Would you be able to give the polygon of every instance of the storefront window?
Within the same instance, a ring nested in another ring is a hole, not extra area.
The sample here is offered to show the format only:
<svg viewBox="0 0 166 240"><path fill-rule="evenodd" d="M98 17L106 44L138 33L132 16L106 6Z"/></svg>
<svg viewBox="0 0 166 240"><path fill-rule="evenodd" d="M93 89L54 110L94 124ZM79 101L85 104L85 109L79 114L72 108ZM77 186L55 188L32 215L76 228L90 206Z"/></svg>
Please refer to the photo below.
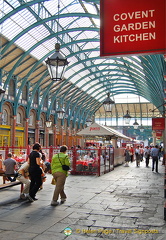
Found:
<svg viewBox="0 0 166 240"><path fill-rule="evenodd" d="M33 124L33 115L30 115L29 121L29 125L32 126Z"/></svg>
<svg viewBox="0 0 166 240"><path fill-rule="evenodd" d="M42 118L41 118L39 122L39 127L44 127L44 122Z"/></svg>

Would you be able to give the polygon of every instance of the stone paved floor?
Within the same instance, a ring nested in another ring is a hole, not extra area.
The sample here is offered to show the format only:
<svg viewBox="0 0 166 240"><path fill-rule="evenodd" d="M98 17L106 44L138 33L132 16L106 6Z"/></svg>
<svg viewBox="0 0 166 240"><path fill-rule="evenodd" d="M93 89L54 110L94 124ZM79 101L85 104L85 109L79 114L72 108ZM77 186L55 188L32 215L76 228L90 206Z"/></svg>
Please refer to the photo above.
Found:
<svg viewBox="0 0 166 240"><path fill-rule="evenodd" d="M44 189L37 194L38 200L32 203L18 199L20 186L18 186L5 190L1 190L0 195L0 240L11 240L15 239L24 240L60 240L64 239L71 240L96 240L103 239L107 240L111 239L124 240L142 240L147 239L166 240L166 223L164 220L164 168L159 161L159 174L151 172L151 168L145 168L145 162L141 162L141 167L137 168L134 161L129 167L119 166L113 171L99 177L93 176L78 176L68 175L65 189L68 197L67 202L56 207L49 206L52 197L54 186L50 184L52 176L47 174L47 180L44 184ZM72 228L72 234L68 236L64 234L64 228Z"/></svg>

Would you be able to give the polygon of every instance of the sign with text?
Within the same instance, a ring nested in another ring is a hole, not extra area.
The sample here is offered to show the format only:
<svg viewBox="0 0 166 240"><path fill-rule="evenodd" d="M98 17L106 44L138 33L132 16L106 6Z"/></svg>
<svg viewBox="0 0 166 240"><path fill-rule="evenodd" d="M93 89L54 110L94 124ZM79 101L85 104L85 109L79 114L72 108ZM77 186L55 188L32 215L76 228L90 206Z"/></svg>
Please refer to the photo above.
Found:
<svg viewBox="0 0 166 240"><path fill-rule="evenodd" d="M152 130L165 130L165 118L152 118Z"/></svg>
<svg viewBox="0 0 166 240"><path fill-rule="evenodd" d="M100 131L100 127L90 127L90 131Z"/></svg>
<svg viewBox="0 0 166 240"><path fill-rule="evenodd" d="M111 56L135 55L142 54L149 54L166 53L166 0L141 0L137 1L129 0L101 0L100 3L100 17L101 21L100 34L100 57Z"/></svg>
<svg viewBox="0 0 166 240"><path fill-rule="evenodd" d="M161 130L156 130L156 137L162 137L163 131Z"/></svg>

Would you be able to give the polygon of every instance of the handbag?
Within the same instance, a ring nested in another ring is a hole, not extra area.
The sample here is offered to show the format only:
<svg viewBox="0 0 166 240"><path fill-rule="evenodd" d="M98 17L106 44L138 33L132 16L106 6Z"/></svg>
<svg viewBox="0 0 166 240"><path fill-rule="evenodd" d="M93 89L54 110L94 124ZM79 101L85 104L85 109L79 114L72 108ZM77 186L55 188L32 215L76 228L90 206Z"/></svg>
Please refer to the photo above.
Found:
<svg viewBox="0 0 166 240"><path fill-rule="evenodd" d="M67 165L62 165L62 164L59 158L59 154L58 153L58 158L62 166L62 169L65 171L71 170L69 169L71 168Z"/></svg>
<svg viewBox="0 0 166 240"><path fill-rule="evenodd" d="M53 176L51 183L52 185L56 185L56 181L54 177Z"/></svg>

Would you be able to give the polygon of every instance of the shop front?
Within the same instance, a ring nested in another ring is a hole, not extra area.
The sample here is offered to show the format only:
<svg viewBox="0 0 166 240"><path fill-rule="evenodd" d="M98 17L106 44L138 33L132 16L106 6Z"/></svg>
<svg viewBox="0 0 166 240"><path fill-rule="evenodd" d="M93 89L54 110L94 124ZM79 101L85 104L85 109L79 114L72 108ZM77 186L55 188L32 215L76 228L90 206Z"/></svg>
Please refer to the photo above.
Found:
<svg viewBox="0 0 166 240"><path fill-rule="evenodd" d="M30 129L29 127L28 132L28 145L32 146L35 142L35 129Z"/></svg>
<svg viewBox="0 0 166 240"><path fill-rule="evenodd" d="M7 125L0 125L0 146L10 146L10 138L11 134L10 130L11 132L11 127Z"/></svg>

